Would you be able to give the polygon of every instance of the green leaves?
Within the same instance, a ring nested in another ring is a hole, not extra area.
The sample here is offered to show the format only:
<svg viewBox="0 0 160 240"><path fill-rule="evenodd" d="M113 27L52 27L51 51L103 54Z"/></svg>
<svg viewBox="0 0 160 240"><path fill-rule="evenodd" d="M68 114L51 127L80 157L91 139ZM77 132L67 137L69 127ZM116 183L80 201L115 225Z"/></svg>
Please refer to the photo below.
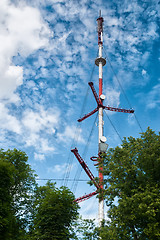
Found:
<svg viewBox="0 0 160 240"><path fill-rule="evenodd" d="M0 161L0 239L4 239L3 240L7 239L11 239L11 233L13 232L13 228L16 220L14 214L12 207L12 197L10 194L11 189L14 182L13 175L14 174L12 174L15 170L14 166L9 163L4 161L4 159Z"/></svg>
<svg viewBox="0 0 160 240"><path fill-rule="evenodd" d="M118 235L117 239L127 239L126 236L130 239L159 239L160 229L160 177L160 135L156 135L149 127L146 132L141 134L141 138L136 139L132 137L123 140L122 146L114 149L110 149L107 154L104 163L104 175L106 175L105 186L105 194L108 206L110 206L108 214L111 219L111 223L108 225L109 229L114 228Z"/></svg>
<svg viewBox="0 0 160 240"><path fill-rule="evenodd" d="M47 240L69 239L74 235L72 229L72 223L77 219L78 213L78 207L77 203L73 202L75 198L68 188L62 187L59 190L53 183L49 182L44 186L38 187L35 181L35 176L34 172L27 163L28 159L27 155L23 152L13 149L15 150L0 150L0 239L5 240L11 240L40 239Z"/></svg>
<svg viewBox="0 0 160 240"><path fill-rule="evenodd" d="M0 153L0 210L1 208L0 215L0 219L1 223L0 227L1 235L3 240L18 239L25 239L25 229L30 225L32 220L33 202L33 195L34 189L36 185L35 180L35 176L28 163L27 165L28 158L25 153L17 150L18 149L4 151L1 148ZM5 233L4 237L2 233Z"/></svg>
<svg viewBox="0 0 160 240"><path fill-rule="evenodd" d="M82 219L82 217L80 217L74 225L74 231L76 232L76 236L78 236L72 239L74 239L83 240L81 239L86 240L94 240L99 239L98 236L98 228L97 228L95 223L94 220L90 219Z"/></svg>
<svg viewBox="0 0 160 240"><path fill-rule="evenodd" d="M33 239L41 239L45 240L58 239L69 239L71 236L71 232L70 232L72 224L77 218L78 214L78 207L77 203L73 202L75 196L65 187L61 187L60 189L56 188L55 184L48 182L44 187L38 187L36 191L35 204L34 210L35 212L33 229L32 230L32 235Z"/></svg>

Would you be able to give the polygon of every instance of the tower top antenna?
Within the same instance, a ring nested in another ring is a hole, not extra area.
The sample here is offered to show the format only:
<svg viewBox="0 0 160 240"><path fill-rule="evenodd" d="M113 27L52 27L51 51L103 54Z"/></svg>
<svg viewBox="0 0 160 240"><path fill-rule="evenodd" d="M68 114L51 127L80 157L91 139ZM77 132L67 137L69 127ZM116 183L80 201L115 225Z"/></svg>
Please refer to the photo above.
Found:
<svg viewBox="0 0 160 240"><path fill-rule="evenodd" d="M101 10L99 10L99 17L101 17Z"/></svg>

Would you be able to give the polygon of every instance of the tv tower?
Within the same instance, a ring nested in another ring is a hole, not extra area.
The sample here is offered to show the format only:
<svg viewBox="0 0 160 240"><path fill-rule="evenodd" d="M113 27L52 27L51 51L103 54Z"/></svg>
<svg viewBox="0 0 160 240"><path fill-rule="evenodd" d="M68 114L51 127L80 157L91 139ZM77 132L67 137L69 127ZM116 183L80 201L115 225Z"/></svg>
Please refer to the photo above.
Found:
<svg viewBox="0 0 160 240"><path fill-rule="evenodd" d="M103 17L101 17L101 10L100 12L98 20L97 18L98 28L97 27L98 35L98 41L99 53L99 57L95 59L95 63L99 68L99 98L102 103L105 98L105 97L103 94L103 67L106 63L106 60L102 57L103 43ZM99 108L98 118L99 117L99 128L98 144L99 142L98 152L101 153L101 144L104 143L105 143L106 139L103 135L103 108L101 105ZM99 199L99 209L98 214L99 224L104 218L104 200L100 198ZM103 172L102 174L103 169L101 166L99 169L99 176L100 188L103 188Z"/></svg>
<svg viewBox="0 0 160 240"><path fill-rule="evenodd" d="M94 87L93 81L88 83L96 100L97 106L94 110L87 114L82 117L83 118L78 119L78 123L84 120L92 115L96 112L98 112L98 120L99 118L98 129L99 132L98 137L98 157L91 157L92 162L93 161L97 161L97 165L99 165L100 157L101 159L101 154L106 152L108 147L106 143L106 138L103 134L103 110L107 110L117 112L130 113L134 113L134 109L125 109L106 106L103 105L103 100L104 102L105 97L103 94L103 67L106 63L106 59L105 58L104 59L102 54L103 50L103 24L104 20L102 16L101 17L101 12L100 10L99 15L99 16L97 20L98 28L97 26L98 38L98 46L99 52L98 56L95 60L95 64L99 67L99 96L97 93ZM98 168L99 182L98 184L95 180L95 178L85 162L84 161L78 152L77 148L71 150L74 154L77 159L86 173L92 181L96 188L96 191L93 192L85 195L74 200L78 203L88 199L93 196L97 194L103 190L103 167L99 166L101 167ZM98 219L99 226L101 226L102 221L104 218L104 199L99 195Z"/></svg>

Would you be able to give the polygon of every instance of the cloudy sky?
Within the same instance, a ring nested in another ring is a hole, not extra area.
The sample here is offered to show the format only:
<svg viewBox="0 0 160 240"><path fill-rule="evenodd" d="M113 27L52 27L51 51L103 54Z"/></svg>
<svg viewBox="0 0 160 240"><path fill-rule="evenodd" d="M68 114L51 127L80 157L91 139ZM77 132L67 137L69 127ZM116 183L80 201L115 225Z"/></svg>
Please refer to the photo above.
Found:
<svg viewBox="0 0 160 240"><path fill-rule="evenodd" d="M76 120L82 115L96 108L96 103L88 86L88 81L93 81L98 92L98 69L94 64L98 49L96 28L97 24L96 20L101 9L104 20L104 41L103 56L107 58L107 63L103 70L104 87L103 92L106 96L105 105L109 106L135 109L135 114L115 113L108 112L104 114L104 131L109 147L114 147L121 144L121 138L130 136L138 137L140 132L145 131L148 126L157 132L159 131L160 107L160 41L159 37L160 29L160 4L159 0L134 1L77 0L0 0L0 143L2 149L15 148L25 151L29 157L29 162L38 175L39 179L62 179L61 181L57 180L57 186L66 185L75 193L76 197L95 191L94 187L88 187L86 181L88 179L79 166L70 149L76 146L81 154L86 160L94 175L98 176L96 170L89 158L97 153L97 131L98 131L96 114L78 125ZM97 212L92 210L97 208L95 197L87 203L82 203L82 215L96 216ZM45 184L45 180L38 180L39 184ZM77 181L69 181L73 179Z"/></svg>

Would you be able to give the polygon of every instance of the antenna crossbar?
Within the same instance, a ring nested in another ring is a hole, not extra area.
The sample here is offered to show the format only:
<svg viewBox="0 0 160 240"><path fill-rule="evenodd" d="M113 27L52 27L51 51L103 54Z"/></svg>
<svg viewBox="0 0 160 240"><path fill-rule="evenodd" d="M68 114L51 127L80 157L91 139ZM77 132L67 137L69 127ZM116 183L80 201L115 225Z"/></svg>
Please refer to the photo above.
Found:
<svg viewBox="0 0 160 240"><path fill-rule="evenodd" d="M81 165L82 167L85 171L93 183L96 187L98 190L99 188L99 186L95 180L95 178L91 171L90 170L87 165L82 158L78 152L77 148L73 149L70 151L73 152L77 159Z"/></svg>
<svg viewBox="0 0 160 240"><path fill-rule="evenodd" d="M88 83L92 91L98 106L102 105L102 103L99 97L98 96L98 95L94 87L94 86L93 82L90 82Z"/></svg>
<svg viewBox="0 0 160 240"><path fill-rule="evenodd" d="M134 113L134 110L132 109L125 109L112 107L106 106L101 106L105 109L111 111L117 112L130 113Z"/></svg>
<svg viewBox="0 0 160 240"><path fill-rule="evenodd" d="M97 191L90 193L76 199L73 201L79 203L88 199L97 194Z"/></svg>
<svg viewBox="0 0 160 240"><path fill-rule="evenodd" d="M89 113L85 115L81 118L76 121L80 122L84 120L92 115L100 109L98 107Z"/></svg>
<svg viewBox="0 0 160 240"><path fill-rule="evenodd" d="M92 91L94 96L97 103L97 108L96 108L92 111L89 113L85 115L81 118L76 121L80 122L84 120L92 115L99 110L100 107L102 107L102 108L107 110L116 112L129 113L134 113L134 110L132 109L127 109L112 107L108 106L104 106L100 98L99 98L97 93L94 87L94 86L93 82L90 82L88 83Z"/></svg>

